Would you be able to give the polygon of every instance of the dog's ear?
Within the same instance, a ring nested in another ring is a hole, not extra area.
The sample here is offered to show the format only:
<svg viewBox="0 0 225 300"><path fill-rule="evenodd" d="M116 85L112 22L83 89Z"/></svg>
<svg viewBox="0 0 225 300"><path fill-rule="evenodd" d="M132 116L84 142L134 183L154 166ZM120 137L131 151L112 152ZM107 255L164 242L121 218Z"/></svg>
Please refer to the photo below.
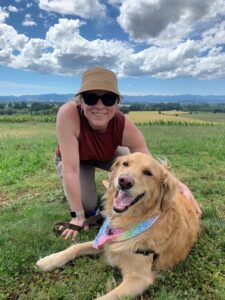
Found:
<svg viewBox="0 0 225 300"><path fill-rule="evenodd" d="M175 193L178 180L165 168L163 168L163 171L160 184L160 195L158 201L158 205L161 211L164 211L169 207Z"/></svg>
<svg viewBox="0 0 225 300"><path fill-rule="evenodd" d="M110 184L109 180L102 180L102 183L105 188L108 189Z"/></svg>
<svg viewBox="0 0 225 300"><path fill-rule="evenodd" d="M102 184L107 188L107 189L111 187L111 182L112 184L113 178L114 178L118 168L121 164L121 159L123 158L120 157L116 158L116 159L110 169L110 172L108 174L109 177L108 180L107 184L106 182Z"/></svg>

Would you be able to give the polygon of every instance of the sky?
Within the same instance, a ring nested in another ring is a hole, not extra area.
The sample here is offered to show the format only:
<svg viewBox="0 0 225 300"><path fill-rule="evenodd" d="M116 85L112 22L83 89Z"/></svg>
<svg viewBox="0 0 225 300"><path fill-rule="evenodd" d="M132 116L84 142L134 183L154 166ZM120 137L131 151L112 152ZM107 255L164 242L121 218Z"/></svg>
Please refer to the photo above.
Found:
<svg viewBox="0 0 225 300"><path fill-rule="evenodd" d="M12 1L0 0L0 95L21 95L55 93L64 94L76 92L80 86L82 73L87 69L96 66L107 68L117 73L120 93L124 95L177 95L184 94L207 95L225 95L225 0L104 0L18 0Z"/></svg>

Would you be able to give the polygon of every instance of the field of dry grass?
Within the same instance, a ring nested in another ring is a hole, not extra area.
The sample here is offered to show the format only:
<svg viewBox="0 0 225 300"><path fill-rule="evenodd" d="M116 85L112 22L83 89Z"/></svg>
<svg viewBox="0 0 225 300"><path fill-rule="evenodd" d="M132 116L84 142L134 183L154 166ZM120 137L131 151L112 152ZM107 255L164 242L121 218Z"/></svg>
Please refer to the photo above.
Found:
<svg viewBox="0 0 225 300"><path fill-rule="evenodd" d="M189 114L188 112L167 111L163 112L153 111L131 111L127 116L130 120L136 123L144 123L161 121L167 123L165 122L184 123L202 124L211 123L225 123L225 114L220 114L219 118L218 116L217 118L217 114L211 114L213 113L208 114L204 113L193 114Z"/></svg>

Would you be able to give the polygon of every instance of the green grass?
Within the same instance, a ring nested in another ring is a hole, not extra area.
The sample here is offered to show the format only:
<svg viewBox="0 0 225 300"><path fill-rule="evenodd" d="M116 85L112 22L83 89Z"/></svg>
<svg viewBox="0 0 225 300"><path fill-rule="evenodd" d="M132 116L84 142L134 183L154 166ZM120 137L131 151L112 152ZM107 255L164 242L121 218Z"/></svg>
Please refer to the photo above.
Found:
<svg viewBox="0 0 225 300"><path fill-rule="evenodd" d="M23 115L16 114L12 115L0 115L0 122L18 123L29 122L33 122L31 121L38 122L42 122L55 123L56 119L56 116L54 115L35 115L25 114Z"/></svg>
<svg viewBox="0 0 225 300"><path fill-rule="evenodd" d="M50 273L43 273L35 267L35 262L41 257L66 248L70 243L54 236L51 230L53 224L58 221L69 220L68 206L65 201L61 186L55 174L53 159L56 141L54 124L44 123L31 123L0 123L0 210L0 299L44 300L48 299L61 300L71 299L80 300L91 300L99 293L106 293L106 286L113 286L115 279L118 284L121 278L119 271L108 266L105 262L104 255L94 258L88 257L80 258L68 264L63 268ZM171 270L163 273L154 286L150 287L142 299L172 300L189 299L225 299L224 281L225 271L224 264L225 242L225 205L224 201L225 193L225 151L224 126L212 126L194 125L190 126L168 125L150 125L144 124L140 126L150 150L154 156L166 157L171 161L174 173L191 188L203 209L202 224L202 231L197 243L192 250L187 260ZM93 238L97 231L93 229L79 235L78 241L85 241ZM97 172L97 178L98 190L100 195L104 191L99 181L106 176L105 172Z"/></svg>
<svg viewBox="0 0 225 300"><path fill-rule="evenodd" d="M183 116L186 117L193 119L205 121L210 122L223 123L224 125L225 121L225 113L209 113L197 112L189 114Z"/></svg>

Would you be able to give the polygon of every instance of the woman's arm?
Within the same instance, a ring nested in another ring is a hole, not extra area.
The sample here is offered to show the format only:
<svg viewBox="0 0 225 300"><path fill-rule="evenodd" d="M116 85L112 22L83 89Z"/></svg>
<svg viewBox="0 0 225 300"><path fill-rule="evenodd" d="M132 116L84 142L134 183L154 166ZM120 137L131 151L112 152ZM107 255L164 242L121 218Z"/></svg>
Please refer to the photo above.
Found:
<svg viewBox="0 0 225 300"><path fill-rule="evenodd" d="M75 103L71 102L63 105L58 112L56 124L58 141L62 158L62 166L63 184L65 193L71 209L71 211L82 211L83 209L81 200L80 179L79 172L80 174L79 148L78 141L77 137L78 137L80 128L79 117ZM77 234L75 231L66 229L62 234L66 239L71 236L75 238ZM81 226L84 220L84 217L71 219L71 223Z"/></svg>
<svg viewBox="0 0 225 300"><path fill-rule="evenodd" d="M131 153L136 152L140 152L148 154L150 154L150 153L145 142L144 136L143 135L139 129L126 117L125 118L125 125L124 129L122 142L122 146L128 147Z"/></svg>
<svg viewBox="0 0 225 300"><path fill-rule="evenodd" d="M199 216L199 218L202 214L202 211L200 206L194 197L194 196L190 190L185 184L180 181L178 181L177 188L180 193L185 197L191 201L192 201L192 202L195 207L196 212Z"/></svg>
<svg viewBox="0 0 225 300"><path fill-rule="evenodd" d="M77 138L79 133L79 118L78 114L76 110L76 104L69 102L62 106L59 111L57 117L56 125L58 141L62 158L62 166L63 182L66 193L71 209L72 210L77 211L82 209L80 190L79 173L79 149L78 142Z"/></svg>

